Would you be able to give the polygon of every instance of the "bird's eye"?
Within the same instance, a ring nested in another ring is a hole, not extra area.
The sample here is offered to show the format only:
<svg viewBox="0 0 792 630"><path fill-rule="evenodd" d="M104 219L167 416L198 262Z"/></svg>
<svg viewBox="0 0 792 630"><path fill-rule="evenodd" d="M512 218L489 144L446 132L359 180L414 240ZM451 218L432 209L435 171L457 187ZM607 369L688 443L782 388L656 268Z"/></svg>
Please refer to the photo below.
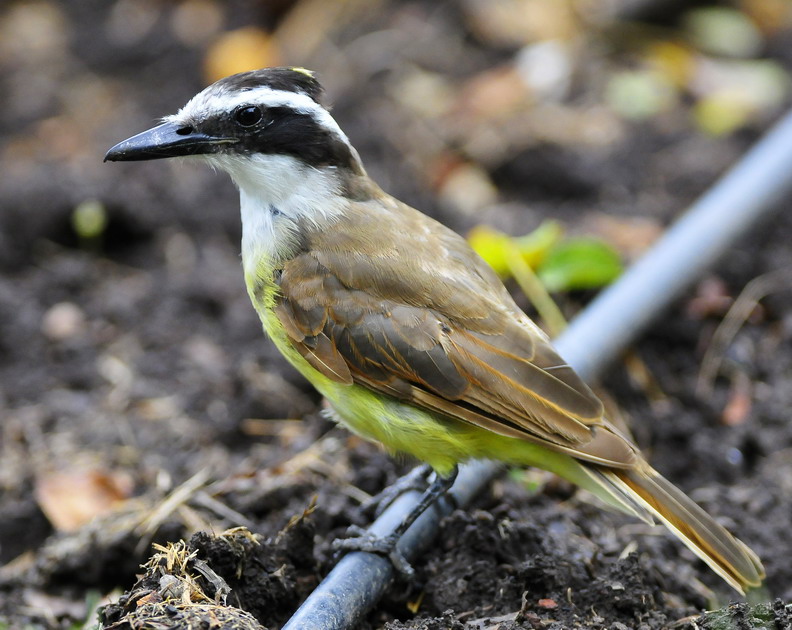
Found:
<svg viewBox="0 0 792 630"><path fill-rule="evenodd" d="M263 115L261 108L254 106L244 106L237 109L234 114L235 121L242 126L249 127L255 125L262 119Z"/></svg>

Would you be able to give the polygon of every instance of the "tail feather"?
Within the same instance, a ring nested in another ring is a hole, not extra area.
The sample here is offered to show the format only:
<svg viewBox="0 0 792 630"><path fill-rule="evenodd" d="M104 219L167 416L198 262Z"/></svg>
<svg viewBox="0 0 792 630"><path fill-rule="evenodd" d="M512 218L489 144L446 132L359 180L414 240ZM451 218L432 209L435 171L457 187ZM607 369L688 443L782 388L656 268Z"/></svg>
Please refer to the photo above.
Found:
<svg viewBox="0 0 792 630"><path fill-rule="evenodd" d="M645 465L635 469L617 469L601 470L603 474L620 494L628 496L662 522L690 549L729 584L742 594L748 588L759 586L764 578L764 570L758 557L743 543L734 537L686 495L649 466Z"/></svg>
<svg viewBox="0 0 792 630"><path fill-rule="evenodd" d="M566 474L566 478L590 492L610 507L639 519L649 525L655 525L654 513L645 506L645 502L637 500L633 492L624 489L623 484L615 482L609 469L603 469L599 467L587 465L580 465L580 471L586 476L575 479Z"/></svg>

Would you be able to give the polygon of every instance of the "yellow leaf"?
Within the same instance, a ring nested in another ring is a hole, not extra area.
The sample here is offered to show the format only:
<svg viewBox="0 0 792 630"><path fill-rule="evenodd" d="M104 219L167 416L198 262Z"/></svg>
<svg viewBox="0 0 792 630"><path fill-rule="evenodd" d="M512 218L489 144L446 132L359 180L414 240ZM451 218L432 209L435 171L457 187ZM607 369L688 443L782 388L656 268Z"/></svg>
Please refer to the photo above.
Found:
<svg viewBox="0 0 792 630"><path fill-rule="evenodd" d="M558 222L549 220L544 222L532 232L520 237L512 237L486 225L479 225L473 228L468 235L468 241L472 248L501 276L508 278L511 274L511 266L508 259L511 253L517 252L525 264L534 269L538 267L550 249L562 238L564 231L562 226Z"/></svg>
<svg viewBox="0 0 792 630"><path fill-rule="evenodd" d="M523 236L514 238L515 244L525 262L533 269L538 268L542 261L553 246L563 237L564 231L563 227L557 221L547 220L531 232Z"/></svg>
<svg viewBox="0 0 792 630"><path fill-rule="evenodd" d="M687 46L673 41L659 41L648 45L646 52L646 58L648 63L674 85L678 88L684 88L689 81L695 69L695 59L692 50Z"/></svg>
<svg viewBox="0 0 792 630"><path fill-rule="evenodd" d="M742 98L736 98L731 94L716 94L701 99L696 104L693 111L695 120L699 128L711 135L716 136L728 135L743 126L749 117L750 109Z"/></svg>
<svg viewBox="0 0 792 630"><path fill-rule="evenodd" d="M508 236L493 228L485 225L478 225L471 230L468 235L468 241L471 247L500 275L505 277L509 275L509 266L507 260L507 252L504 244L508 240Z"/></svg>

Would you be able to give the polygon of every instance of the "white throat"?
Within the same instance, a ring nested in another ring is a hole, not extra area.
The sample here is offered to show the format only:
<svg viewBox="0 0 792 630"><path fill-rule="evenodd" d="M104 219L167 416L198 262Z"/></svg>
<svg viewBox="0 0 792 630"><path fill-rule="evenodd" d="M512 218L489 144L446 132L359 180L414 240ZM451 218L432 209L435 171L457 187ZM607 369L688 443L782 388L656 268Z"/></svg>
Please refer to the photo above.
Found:
<svg viewBox="0 0 792 630"><path fill-rule="evenodd" d="M228 172L239 189L242 226L242 258L246 274L257 273L262 265L269 267L289 257L300 243L300 232L309 227L329 228L343 210L343 199L339 193L340 184L335 168L313 169L291 156L258 154L245 156L223 155L206 156L211 164Z"/></svg>

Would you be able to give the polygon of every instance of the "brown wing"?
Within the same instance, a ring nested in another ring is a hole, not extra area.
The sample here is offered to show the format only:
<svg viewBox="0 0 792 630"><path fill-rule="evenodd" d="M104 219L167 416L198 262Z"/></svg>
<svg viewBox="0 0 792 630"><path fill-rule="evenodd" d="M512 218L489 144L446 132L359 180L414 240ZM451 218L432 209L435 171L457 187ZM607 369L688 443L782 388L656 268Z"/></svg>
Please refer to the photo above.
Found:
<svg viewBox="0 0 792 630"><path fill-rule="evenodd" d="M318 371L339 382L356 382L415 404L483 427L504 435L533 440L587 459L616 466L631 466L635 456L633 448L604 423L601 402L552 349L545 336L521 313L493 273L456 234L406 206L394 205L385 213L380 205L367 204L343 219L350 225L335 225L332 230L310 235L308 250L285 264L280 277L280 295L275 311L296 348Z"/></svg>

